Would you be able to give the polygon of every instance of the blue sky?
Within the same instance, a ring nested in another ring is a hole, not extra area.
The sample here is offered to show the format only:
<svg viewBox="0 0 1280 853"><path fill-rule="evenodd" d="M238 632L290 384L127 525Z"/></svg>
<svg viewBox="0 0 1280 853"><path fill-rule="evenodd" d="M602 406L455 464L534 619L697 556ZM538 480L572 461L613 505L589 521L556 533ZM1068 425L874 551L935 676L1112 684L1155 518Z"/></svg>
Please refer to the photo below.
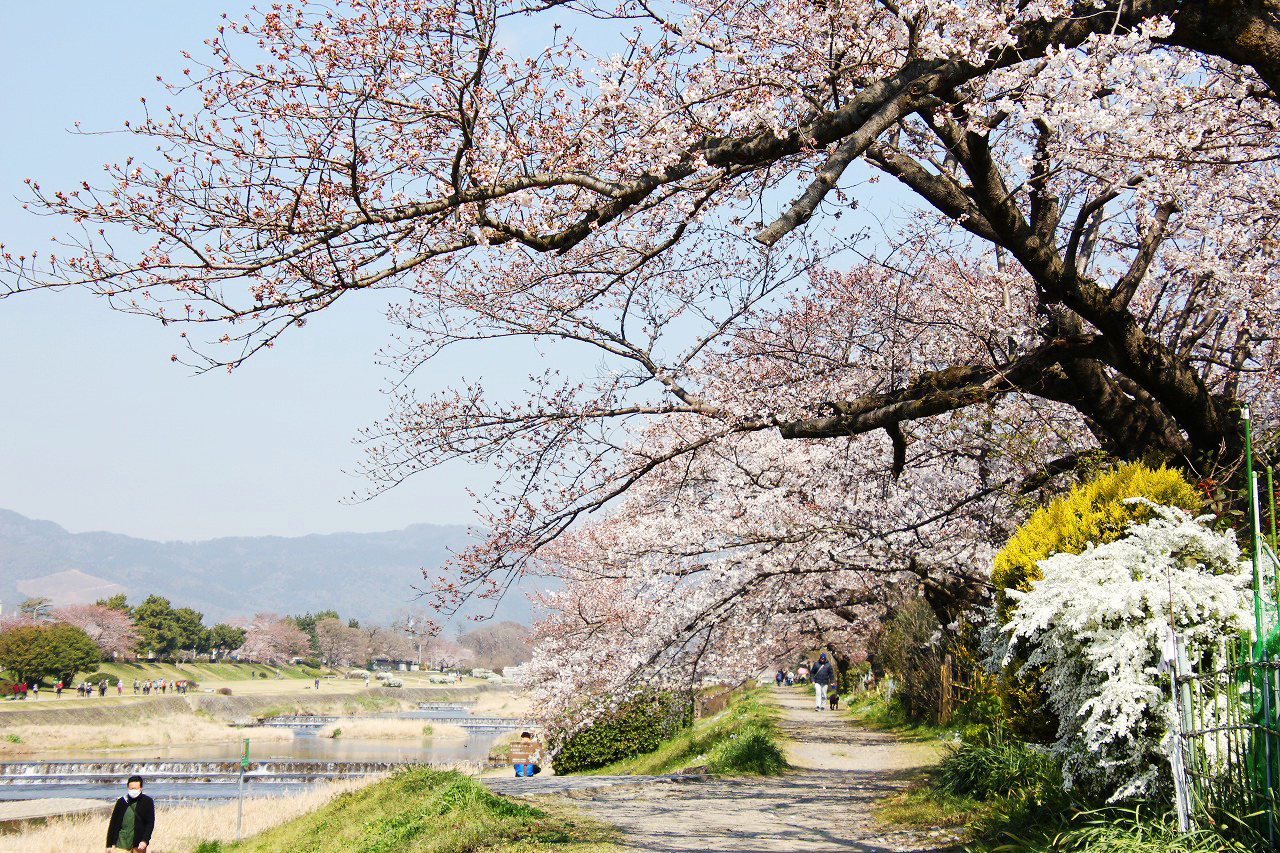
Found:
<svg viewBox="0 0 1280 853"><path fill-rule="evenodd" d="M493 473L460 463L418 476L369 502L348 500L367 491L367 483L354 473L363 455L354 439L387 411L388 376L375 357L391 333L380 294L356 294L234 373L193 374L168 358L181 349L178 329L116 312L82 291L38 292L0 301L0 395L4 434L0 440L0 507L54 521L74 532L104 530L147 538L194 540L233 535L280 535L397 529L415 522L469 524L478 519L467 489L485 494ZM10 3L0 35L0 119L4 130L0 174L0 241L14 254L41 248L63 225L22 211L28 176L50 189L98 182L102 164L146 152L139 139L123 134L77 136L68 129L111 131L141 116L140 96L154 105L170 100L155 78L180 79L184 48L199 56L224 11L234 19L251 7L249 0L180 3L143 0L114 5L72 0L60 4ZM501 388L517 388L524 375L556 360L544 351L490 343L414 375L419 389L450 384L462 376ZM898 193L882 183L843 224L889 222ZM538 37L528 27L512 31L518 41ZM601 32L587 40L599 50L611 36Z"/></svg>
<svg viewBox="0 0 1280 853"><path fill-rule="evenodd" d="M0 395L4 434L0 442L0 507L59 523L73 532L104 530L148 538L195 540L227 535L279 535L396 529L412 523L472 523L475 512L464 488L486 489L488 475L462 465L421 476L367 503L344 504L343 497L366 490L364 481L352 474L362 455L353 438L386 411L385 374L374 359L389 330L377 300L349 301L339 312L314 319L303 332L235 373L196 376L168 359L179 347L177 332L146 319L118 314L82 292L36 293L0 301ZM0 102L4 155L0 160L0 239L11 252L38 248L60 225L22 211L23 178L32 177L48 188L95 181L105 163L138 141L124 136L77 137L67 132L78 120L85 129L113 130L139 115L139 97L163 101L156 74L177 80L181 49L196 51L216 28L220 12L241 13L251 5L245 1L104 3L75 0L56 4L7 3L0 35ZM472 361L471 375L486 365Z"/></svg>

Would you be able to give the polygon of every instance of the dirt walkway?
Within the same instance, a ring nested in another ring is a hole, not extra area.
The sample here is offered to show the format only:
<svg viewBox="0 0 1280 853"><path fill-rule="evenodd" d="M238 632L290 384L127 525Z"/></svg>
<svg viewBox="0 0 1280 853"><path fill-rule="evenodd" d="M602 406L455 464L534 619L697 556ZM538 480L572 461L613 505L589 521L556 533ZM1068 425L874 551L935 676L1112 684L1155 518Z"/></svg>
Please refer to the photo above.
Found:
<svg viewBox="0 0 1280 853"><path fill-rule="evenodd" d="M716 853L825 853L829 851L858 851L862 853L921 853L956 849L957 839L948 830L887 830L871 820L872 803L904 785L906 772L935 762L934 751L896 741L892 736L855 727L843 713L815 712L811 695L777 688L771 696L782 709L781 725L792 770L777 778L746 777L703 781L666 780L577 792L577 802L595 817L621 827L627 849L642 851L712 851Z"/></svg>

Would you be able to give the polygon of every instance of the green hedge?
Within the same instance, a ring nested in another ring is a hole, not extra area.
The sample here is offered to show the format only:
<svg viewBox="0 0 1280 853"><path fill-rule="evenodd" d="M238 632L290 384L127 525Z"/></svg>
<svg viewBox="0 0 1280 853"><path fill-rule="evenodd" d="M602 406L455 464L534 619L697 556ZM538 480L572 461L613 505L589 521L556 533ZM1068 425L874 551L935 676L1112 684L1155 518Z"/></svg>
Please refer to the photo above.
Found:
<svg viewBox="0 0 1280 853"><path fill-rule="evenodd" d="M600 767L626 758L655 751L661 743L692 724L692 698L688 693L658 692L643 695L622 706L614 713L568 735L549 734L549 745L556 774L564 774Z"/></svg>

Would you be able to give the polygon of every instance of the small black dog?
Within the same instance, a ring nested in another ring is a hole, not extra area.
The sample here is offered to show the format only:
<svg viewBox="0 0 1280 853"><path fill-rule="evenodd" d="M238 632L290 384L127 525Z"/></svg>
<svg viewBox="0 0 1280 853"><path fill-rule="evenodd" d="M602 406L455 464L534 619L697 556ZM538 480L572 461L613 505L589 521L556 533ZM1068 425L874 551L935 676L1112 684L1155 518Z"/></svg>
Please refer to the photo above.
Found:
<svg viewBox="0 0 1280 853"><path fill-rule="evenodd" d="M838 693L834 690L830 690L828 694L829 707L832 711L838 709L839 702L840 698Z"/></svg>

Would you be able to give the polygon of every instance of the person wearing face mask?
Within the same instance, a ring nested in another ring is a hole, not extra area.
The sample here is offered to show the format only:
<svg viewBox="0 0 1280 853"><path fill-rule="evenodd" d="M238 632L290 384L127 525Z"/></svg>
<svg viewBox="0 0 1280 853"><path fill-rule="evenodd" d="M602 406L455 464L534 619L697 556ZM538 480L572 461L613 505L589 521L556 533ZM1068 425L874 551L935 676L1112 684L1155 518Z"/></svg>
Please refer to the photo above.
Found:
<svg viewBox="0 0 1280 853"><path fill-rule="evenodd" d="M148 849L154 826L154 802L150 797L142 793L143 781L141 776L133 775L127 781L127 793L116 801L109 823L106 840L106 849L128 850L143 853Z"/></svg>

